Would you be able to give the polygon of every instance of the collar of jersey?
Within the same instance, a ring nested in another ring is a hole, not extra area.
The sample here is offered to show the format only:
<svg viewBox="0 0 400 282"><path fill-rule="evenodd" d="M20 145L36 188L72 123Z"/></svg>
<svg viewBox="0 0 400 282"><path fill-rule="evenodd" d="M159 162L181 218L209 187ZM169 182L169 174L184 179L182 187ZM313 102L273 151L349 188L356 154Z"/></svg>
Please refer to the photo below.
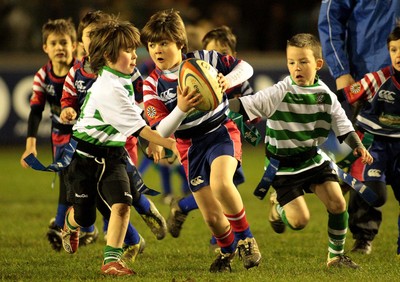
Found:
<svg viewBox="0 0 400 282"><path fill-rule="evenodd" d="M100 75L104 69L105 70L112 73L117 76L120 77L128 79L132 78L131 77L131 76L120 72L111 68L107 66L103 66L103 67L99 73Z"/></svg>

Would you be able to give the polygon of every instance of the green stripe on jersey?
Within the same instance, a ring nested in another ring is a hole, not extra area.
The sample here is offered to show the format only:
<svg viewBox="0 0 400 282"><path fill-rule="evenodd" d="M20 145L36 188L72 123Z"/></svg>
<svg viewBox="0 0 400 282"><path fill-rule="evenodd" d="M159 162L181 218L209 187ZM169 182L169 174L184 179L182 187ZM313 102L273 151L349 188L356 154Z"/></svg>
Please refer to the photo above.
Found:
<svg viewBox="0 0 400 282"><path fill-rule="evenodd" d="M327 114L326 112L304 113L285 112L283 111L278 110L268 119L273 120L289 122L308 123L311 121L320 120L324 120L329 123L331 122L331 115ZM310 112L312 112L312 109L310 109Z"/></svg>
<svg viewBox="0 0 400 282"><path fill-rule="evenodd" d="M109 140L105 142L100 141L100 140L89 135L85 132L75 132L74 131L73 136L81 140L85 141L94 145L100 146L115 147L121 147L125 146L125 141L115 141Z"/></svg>
<svg viewBox="0 0 400 282"><path fill-rule="evenodd" d="M292 139L300 141L305 141L318 138L322 136L323 137L328 136L329 132L329 129L323 128L316 128L312 130L295 132L288 130L270 130L270 128L267 128L267 135L271 137L280 140L288 140Z"/></svg>

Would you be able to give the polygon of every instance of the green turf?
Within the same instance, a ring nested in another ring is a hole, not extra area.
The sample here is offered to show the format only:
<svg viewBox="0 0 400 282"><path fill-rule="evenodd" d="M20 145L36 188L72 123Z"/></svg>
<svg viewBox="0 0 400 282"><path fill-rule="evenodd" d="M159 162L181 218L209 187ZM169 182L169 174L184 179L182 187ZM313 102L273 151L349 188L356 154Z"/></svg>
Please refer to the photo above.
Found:
<svg viewBox="0 0 400 282"><path fill-rule="evenodd" d="M233 261L233 273L213 274L207 271L215 256L208 248L209 232L203 222L199 211L193 211L188 217L180 237L176 239L169 235L162 242L157 240L134 210L131 214L131 220L146 240L147 244L144 252L132 266L137 273L136 277L124 278L112 278L103 276L99 273L104 243L102 236L95 245L80 248L74 256L62 251L58 253L51 249L45 237L49 219L55 215L58 193L58 188L52 189L51 184L54 174L20 168L19 158L24 148L0 148L0 155L0 279L11 281L95 281L99 280L144 281L317 281L397 281L400 276L400 259L396 255L398 205L389 188L389 200L383 208L383 222L379 234L374 242L372 255L352 255L353 259L363 267L359 270L337 269L327 269L325 263L327 252L327 214L321 203L312 195L306 196L311 213L310 223L304 230L296 232L289 230L284 234L278 235L273 232L267 220L269 207L266 200L260 201L253 196L252 192L263 172L263 146L256 148L244 146L244 171L248 182L239 188L246 206L247 216L263 256L260 266L246 271L238 258ZM160 182L157 171L152 168L144 176L146 183L151 187L159 190ZM46 147L39 150L39 159L46 164L50 164L50 156ZM168 217L168 206L162 204L160 197L152 197L164 216ZM174 175L175 193L179 194L179 179ZM350 248L353 242L351 234L347 235L346 249ZM100 216L96 224L101 229Z"/></svg>

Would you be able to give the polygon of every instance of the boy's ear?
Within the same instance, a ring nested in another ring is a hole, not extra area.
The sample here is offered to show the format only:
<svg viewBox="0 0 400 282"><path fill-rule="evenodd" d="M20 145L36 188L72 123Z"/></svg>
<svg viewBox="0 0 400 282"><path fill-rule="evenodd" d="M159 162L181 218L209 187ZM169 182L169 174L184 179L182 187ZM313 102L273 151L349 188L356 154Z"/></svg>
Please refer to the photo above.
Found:
<svg viewBox="0 0 400 282"><path fill-rule="evenodd" d="M77 48L78 43L76 42L72 42L72 51L75 51Z"/></svg>
<svg viewBox="0 0 400 282"><path fill-rule="evenodd" d="M47 44L43 44L42 47L43 51L47 54L48 53L47 50Z"/></svg>
<svg viewBox="0 0 400 282"><path fill-rule="evenodd" d="M316 63L317 67L317 71L321 69L322 68L324 63L323 59L317 59Z"/></svg>

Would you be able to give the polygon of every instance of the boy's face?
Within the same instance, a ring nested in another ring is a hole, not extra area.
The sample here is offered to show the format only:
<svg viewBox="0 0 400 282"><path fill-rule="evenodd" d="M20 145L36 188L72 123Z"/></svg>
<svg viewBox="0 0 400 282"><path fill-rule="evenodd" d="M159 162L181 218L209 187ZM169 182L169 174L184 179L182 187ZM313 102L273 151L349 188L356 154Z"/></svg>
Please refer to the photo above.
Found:
<svg viewBox="0 0 400 282"><path fill-rule="evenodd" d="M205 48L207 50L214 50L222 54L227 55L236 56L236 52L232 52L234 51L227 45L221 44L221 42L214 39L210 41Z"/></svg>
<svg viewBox="0 0 400 282"><path fill-rule="evenodd" d="M76 47L76 43L73 43L70 37L66 34L61 34L51 33L48 37L45 44L43 46L43 50L48 56L52 63L65 64L70 64L73 58L73 53Z"/></svg>
<svg viewBox="0 0 400 282"><path fill-rule="evenodd" d="M301 48L290 46L288 46L286 51L287 55L287 64L290 75L292 79L297 85L302 86L309 86L314 84L315 79L317 71L322 68L323 63L323 59L315 59L314 55L312 50L308 48Z"/></svg>
<svg viewBox="0 0 400 282"><path fill-rule="evenodd" d="M122 73L127 75L132 74L134 69L136 65L137 54L136 53L136 49L131 49L123 50L125 49L120 49L119 51L119 55L117 60L116 63L108 63L107 65L111 68Z"/></svg>
<svg viewBox="0 0 400 282"><path fill-rule="evenodd" d="M392 65L397 71L400 71L400 39L395 41L390 41L388 47Z"/></svg>
<svg viewBox="0 0 400 282"><path fill-rule="evenodd" d="M89 48L91 40L90 37L91 32L95 29L95 25L93 24L91 24L84 28L82 32L82 36L81 40L82 40L83 47L87 55L89 54Z"/></svg>
<svg viewBox="0 0 400 282"><path fill-rule="evenodd" d="M181 47L180 49L174 41L164 40L159 42L149 42L148 45L149 54L151 58L159 69L164 70L168 70L173 68L177 66L181 63L182 59L182 52Z"/></svg>

